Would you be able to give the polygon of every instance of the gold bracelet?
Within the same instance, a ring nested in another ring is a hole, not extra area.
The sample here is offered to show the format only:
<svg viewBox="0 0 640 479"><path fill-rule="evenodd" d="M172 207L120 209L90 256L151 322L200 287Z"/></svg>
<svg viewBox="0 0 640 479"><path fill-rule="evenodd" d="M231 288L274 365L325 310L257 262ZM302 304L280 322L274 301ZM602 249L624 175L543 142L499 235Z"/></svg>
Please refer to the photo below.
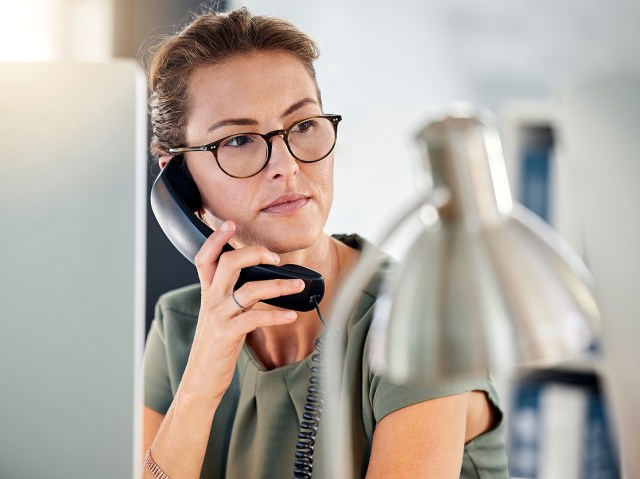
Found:
<svg viewBox="0 0 640 479"><path fill-rule="evenodd" d="M145 455L144 462L148 470L152 473L154 477L161 479L170 479L168 475L165 474L162 470L156 463L151 455L151 448L149 448Z"/></svg>

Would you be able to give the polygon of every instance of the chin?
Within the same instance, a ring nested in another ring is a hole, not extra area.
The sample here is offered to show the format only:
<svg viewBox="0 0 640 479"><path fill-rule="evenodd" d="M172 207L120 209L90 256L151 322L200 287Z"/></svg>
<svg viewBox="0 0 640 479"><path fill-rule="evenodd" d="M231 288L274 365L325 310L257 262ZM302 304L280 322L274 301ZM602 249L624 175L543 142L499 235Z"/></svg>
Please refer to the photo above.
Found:
<svg viewBox="0 0 640 479"><path fill-rule="evenodd" d="M270 250L278 254L284 254L307 249L313 246L319 239L323 233L320 228L317 232L313 233L309 230L305 230L304 233L296 232L290 234L286 234L271 238L268 246L265 244Z"/></svg>
<svg viewBox="0 0 640 479"><path fill-rule="evenodd" d="M287 242L285 241L278 240L269 246L265 245L269 250L281 255L310 248L316 242L314 241L304 242L299 240Z"/></svg>
<svg viewBox="0 0 640 479"><path fill-rule="evenodd" d="M314 245L323 234L322 228L316 225L311 225L291 227L279 225L270 228L266 228L260 232L256 231L247 231L236 235L236 238L244 245L252 245L256 244L261 245L278 254L284 254L307 249Z"/></svg>

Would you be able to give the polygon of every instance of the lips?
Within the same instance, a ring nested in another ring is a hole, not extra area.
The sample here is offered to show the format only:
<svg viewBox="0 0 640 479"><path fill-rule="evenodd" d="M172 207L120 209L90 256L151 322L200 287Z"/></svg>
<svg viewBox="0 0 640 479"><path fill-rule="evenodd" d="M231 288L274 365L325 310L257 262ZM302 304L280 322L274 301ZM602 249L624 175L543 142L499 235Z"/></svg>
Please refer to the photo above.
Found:
<svg viewBox="0 0 640 479"><path fill-rule="evenodd" d="M277 214L284 215L291 214L296 212L307 204L309 197L298 193L287 193L279 197L262 210L264 212L270 214Z"/></svg>

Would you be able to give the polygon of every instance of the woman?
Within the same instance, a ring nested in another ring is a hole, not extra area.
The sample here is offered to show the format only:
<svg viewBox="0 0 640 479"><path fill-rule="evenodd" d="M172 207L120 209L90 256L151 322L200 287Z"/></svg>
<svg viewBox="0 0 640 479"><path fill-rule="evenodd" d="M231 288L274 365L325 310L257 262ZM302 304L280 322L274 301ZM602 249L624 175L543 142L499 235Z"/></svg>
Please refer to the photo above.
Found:
<svg viewBox="0 0 640 479"><path fill-rule="evenodd" d="M275 308L260 301L299 292L303 286L299 280L251 282L233 291L240 269L259 264L299 264L322 273L327 288L319 309L326 311L343 279L357 261L363 241L356 236L328 236L322 232L332 203L333 150L339 117L324 115L313 63L318 54L315 43L286 20L253 16L243 9L227 14L206 14L196 19L179 34L165 41L153 55L149 71L154 136L151 147L163 169L174 154L183 158L203 198L198 215L215 230L195 258L201 285L171 292L160 299L145 351L145 415L144 419L145 477L198 478L267 478L292 477L298 426L305 400L315 339L323 332L316 312L302 313ZM353 404L356 477L506 477L504 447L498 426L501 416L490 379L464 384L447 384L435 389L394 386L370 371L365 358L365 342L377 289L377 280L363 293L349 327L346 370ZM236 251L220 254L227 241Z"/></svg>

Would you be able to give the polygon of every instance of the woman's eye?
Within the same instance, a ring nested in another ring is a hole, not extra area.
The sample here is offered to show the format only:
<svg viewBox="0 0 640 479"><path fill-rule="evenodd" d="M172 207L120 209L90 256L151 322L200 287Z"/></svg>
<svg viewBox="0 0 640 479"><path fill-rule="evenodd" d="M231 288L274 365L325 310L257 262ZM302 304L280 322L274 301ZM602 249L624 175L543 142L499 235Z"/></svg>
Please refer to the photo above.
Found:
<svg viewBox="0 0 640 479"><path fill-rule="evenodd" d="M251 136L247 135L238 135L227 139L219 146L223 148L227 147L234 148L242 147L252 142Z"/></svg>
<svg viewBox="0 0 640 479"><path fill-rule="evenodd" d="M313 119L309 119L302 122L298 123L294 129L295 132L305 132L315 127L317 123L317 120Z"/></svg>

